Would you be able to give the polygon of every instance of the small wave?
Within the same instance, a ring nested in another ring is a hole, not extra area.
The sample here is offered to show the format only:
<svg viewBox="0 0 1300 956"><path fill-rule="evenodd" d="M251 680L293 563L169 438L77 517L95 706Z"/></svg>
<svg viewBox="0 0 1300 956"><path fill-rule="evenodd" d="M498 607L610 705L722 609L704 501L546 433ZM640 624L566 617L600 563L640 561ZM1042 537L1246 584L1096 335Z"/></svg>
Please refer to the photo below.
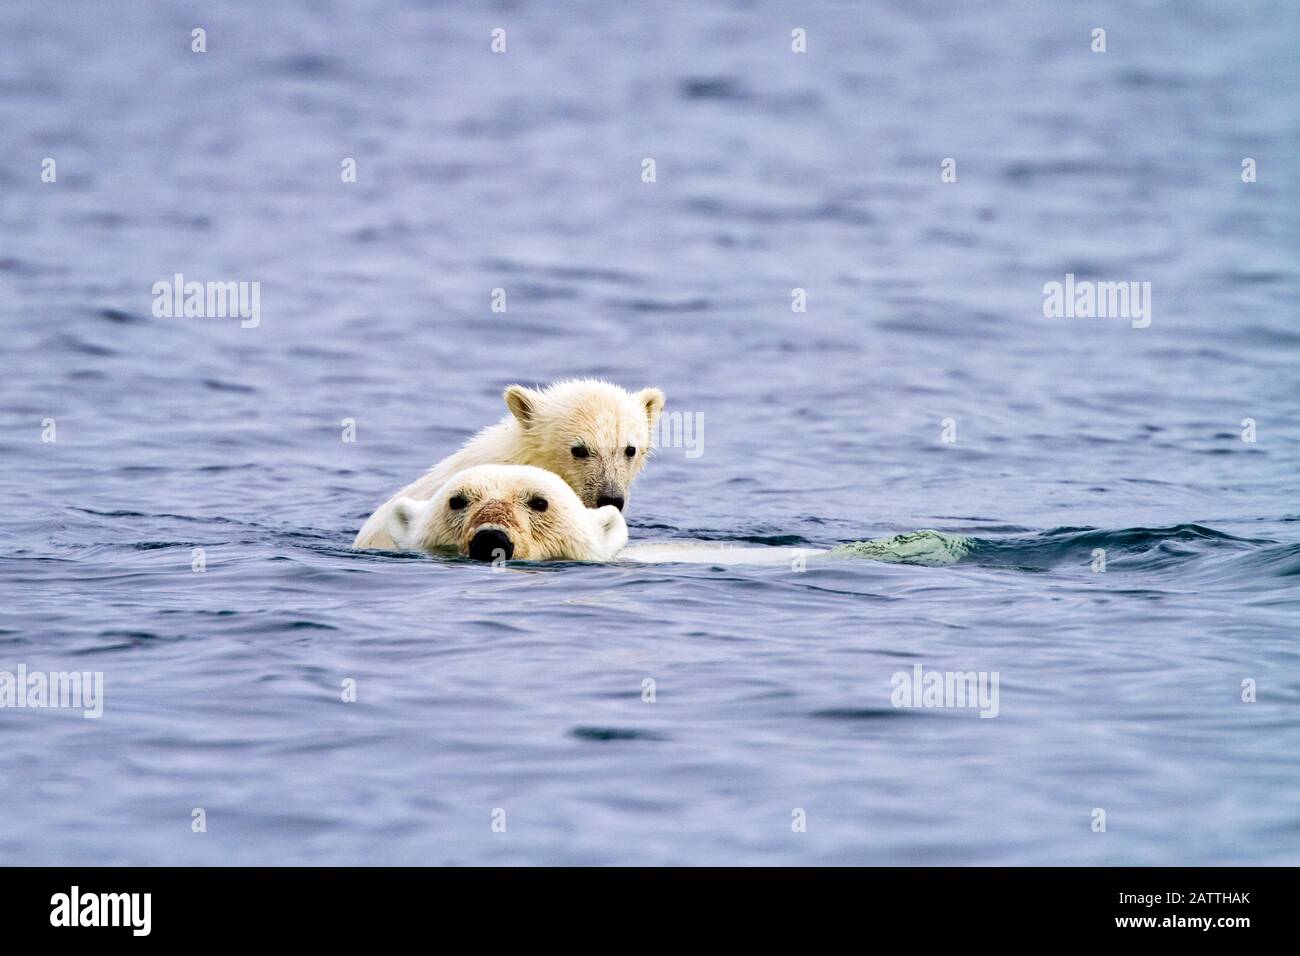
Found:
<svg viewBox="0 0 1300 956"><path fill-rule="evenodd" d="M809 716L816 719L822 719L842 721L867 721L909 716L923 715L922 711L897 708L830 708L811 712Z"/></svg>
<svg viewBox="0 0 1300 956"><path fill-rule="evenodd" d="M1041 571L1072 564L1085 565L1094 560L1100 550L1108 568L1116 570L1153 570L1183 563L1213 551L1254 551L1260 546L1278 543L1270 539L1239 537L1194 523L1163 527L1141 527L1113 530L1091 528L1061 527L1038 534L1001 540L973 538L967 561L985 566L1012 567L1024 570Z"/></svg>
<svg viewBox="0 0 1300 956"><path fill-rule="evenodd" d="M70 334L63 334L53 338L53 347L55 351L64 350L74 353L99 358L111 357L119 354L115 349L89 341Z"/></svg>
<svg viewBox="0 0 1300 956"><path fill-rule="evenodd" d="M264 69L272 76L304 78L317 80L347 78L348 72L339 60L326 54L307 52L272 60L263 64Z"/></svg>
<svg viewBox="0 0 1300 956"><path fill-rule="evenodd" d="M97 314L101 318L117 324L135 324L144 321L140 316L132 312L121 309L109 307L99 310Z"/></svg>
<svg viewBox="0 0 1300 956"><path fill-rule="evenodd" d="M734 77L722 76L687 77L679 82L679 92L683 99L692 100L726 100L740 102L748 101L751 97L744 84Z"/></svg>
<svg viewBox="0 0 1300 956"><path fill-rule="evenodd" d="M231 382L209 378L205 378L200 381L204 387L214 391L228 392L246 394L256 393L257 389L253 387L240 383Z"/></svg>
<svg viewBox="0 0 1300 956"><path fill-rule="evenodd" d="M651 313L663 312L668 313L675 313L707 311L712 307L710 302L702 298L697 297L689 299L672 301L659 299L637 298L626 300L611 300L611 304L617 307L626 308L634 312Z"/></svg>
<svg viewBox="0 0 1300 956"><path fill-rule="evenodd" d="M573 728L570 732L573 737L583 740L606 742L613 741L660 741L668 739L665 735L652 731L628 728L580 726Z"/></svg>

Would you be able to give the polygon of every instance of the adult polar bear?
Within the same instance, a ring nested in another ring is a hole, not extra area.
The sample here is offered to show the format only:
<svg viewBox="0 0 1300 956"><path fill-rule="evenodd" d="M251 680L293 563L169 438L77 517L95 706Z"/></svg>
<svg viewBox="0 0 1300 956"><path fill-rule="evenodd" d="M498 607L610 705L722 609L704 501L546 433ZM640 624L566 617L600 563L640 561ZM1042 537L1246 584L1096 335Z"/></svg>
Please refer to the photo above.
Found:
<svg viewBox="0 0 1300 956"><path fill-rule="evenodd" d="M354 541L353 548L395 548L389 528L393 510L399 499L429 500L455 473L482 464L514 464L535 466L561 476L589 509L612 505L621 511L627 503L629 486L643 468L648 454L652 431L665 402L664 392L655 387L632 393L605 381L581 379L558 382L544 389L531 389L511 384L502 394L509 413L497 424L481 430L458 451L431 468L423 477L394 494L367 520Z"/></svg>
<svg viewBox="0 0 1300 956"><path fill-rule="evenodd" d="M550 472L531 466L490 464L472 467L452 476L429 500L398 498L389 514L387 530L399 549L433 553L452 550L475 560L573 561L602 562L612 560L628 542L626 523L618 509L609 504L597 509L586 508L565 481Z"/></svg>

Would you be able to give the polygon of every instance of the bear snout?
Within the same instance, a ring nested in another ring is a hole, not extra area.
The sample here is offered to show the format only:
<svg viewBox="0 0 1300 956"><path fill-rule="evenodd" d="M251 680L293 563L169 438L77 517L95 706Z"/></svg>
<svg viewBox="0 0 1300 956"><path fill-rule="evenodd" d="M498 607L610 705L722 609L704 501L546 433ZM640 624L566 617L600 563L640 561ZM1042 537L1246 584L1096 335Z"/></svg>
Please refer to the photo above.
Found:
<svg viewBox="0 0 1300 956"><path fill-rule="evenodd" d="M594 507L603 507L610 504L622 512L625 504L625 491L613 482L605 481L601 487L597 495ZM588 507L594 506L588 503Z"/></svg>
<svg viewBox="0 0 1300 956"><path fill-rule="evenodd" d="M489 562L501 557L509 561L514 555L514 545L508 534L503 529L492 527L484 527L477 530L470 539L467 550L469 557L475 560Z"/></svg>

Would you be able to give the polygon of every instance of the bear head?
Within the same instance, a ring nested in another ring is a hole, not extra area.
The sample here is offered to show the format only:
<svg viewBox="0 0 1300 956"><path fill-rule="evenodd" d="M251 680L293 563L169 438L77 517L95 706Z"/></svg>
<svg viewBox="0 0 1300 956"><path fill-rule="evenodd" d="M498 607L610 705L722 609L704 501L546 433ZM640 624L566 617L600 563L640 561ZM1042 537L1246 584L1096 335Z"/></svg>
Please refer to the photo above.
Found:
<svg viewBox="0 0 1300 956"><path fill-rule="evenodd" d="M590 509L610 505L622 511L628 501L630 484L643 468L650 450L652 431L666 400L663 391L648 387L632 394L614 384L593 380L562 381L543 389L532 389L513 384L504 391L504 400L519 430L523 461L559 475Z"/></svg>
<svg viewBox="0 0 1300 956"><path fill-rule="evenodd" d="M551 560L608 561L627 544L628 531L620 511L611 505L588 509L562 479L540 468L522 465L479 465L454 474L428 501L400 497L389 514L387 529L398 549L431 552L452 549L465 556L482 561L511 560L545 561Z"/></svg>

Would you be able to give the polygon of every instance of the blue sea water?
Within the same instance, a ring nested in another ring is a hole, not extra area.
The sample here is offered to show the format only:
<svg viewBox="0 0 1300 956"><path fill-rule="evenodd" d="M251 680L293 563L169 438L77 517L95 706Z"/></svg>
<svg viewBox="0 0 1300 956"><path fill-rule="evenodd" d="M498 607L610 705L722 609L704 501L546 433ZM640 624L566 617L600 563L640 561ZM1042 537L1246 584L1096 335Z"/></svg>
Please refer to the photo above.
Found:
<svg viewBox="0 0 1300 956"><path fill-rule="evenodd" d="M0 864L1294 864L1300 861L1300 390L1298 10L1291 2L881 3L104 3L10 1L0 7L0 499L0 672L102 672L103 717L68 709L0 708ZM631 538L821 547L924 528L974 537L973 552L950 568L842 560L793 568L713 565L491 567L348 548L372 507L502 413L501 388L584 375L666 390L670 409L703 423L701 455L664 447L632 490ZM1044 317L1044 283L1077 280L1151 282L1151 323ZM154 317L153 284L186 279L260 282L260 320ZM966 708L894 708L893 674L998 673L997 718Z"/></svg>

